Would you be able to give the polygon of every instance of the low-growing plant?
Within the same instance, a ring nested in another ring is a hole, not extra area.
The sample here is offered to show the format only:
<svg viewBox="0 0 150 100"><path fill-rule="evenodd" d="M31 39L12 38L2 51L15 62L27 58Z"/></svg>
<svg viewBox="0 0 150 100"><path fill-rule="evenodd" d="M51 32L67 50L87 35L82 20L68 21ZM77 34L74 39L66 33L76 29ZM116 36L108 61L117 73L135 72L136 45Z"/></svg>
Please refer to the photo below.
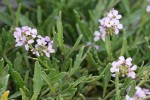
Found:
<svg viewBox="0 0 150 100"><path fill-rule="evenodd" d="M64 0L36 0L30 1L26 0L13 2L15 4L11 4L9 2L2 0L5 6L1 6L5 9L0 12L1 33L0 34L0 100L149 100L150 98L150 68L149 33L150 29L149 6L150 1L120 0Z"/></svg>

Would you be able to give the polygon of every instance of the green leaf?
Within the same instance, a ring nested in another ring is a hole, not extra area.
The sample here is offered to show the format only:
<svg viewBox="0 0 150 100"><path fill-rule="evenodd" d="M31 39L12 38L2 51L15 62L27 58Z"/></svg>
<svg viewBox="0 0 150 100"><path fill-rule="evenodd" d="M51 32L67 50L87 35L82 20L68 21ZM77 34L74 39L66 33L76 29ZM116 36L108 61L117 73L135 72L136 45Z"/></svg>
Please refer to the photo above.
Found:
<svg viewBox="0 0 150 100"><path fill-rule="evenodd" d="M59 17L57 21L57 30L58 34L57 32L58 36L58 42L61 49L64 54L65 52L65 50L63 44L64 40L63 39L63 28L61 20L61 10L59 13Z"/></svg>
<svg viewBox="0 0 150 100"><path fill-rule="evenodd" d="M34 92L33 90L34 93L31 99L32 100L37 100L38 96L40 93L42 85L42 76L41 67L39 63L39 62L36 61L35 64L34 74L33 81L33 86Z"/></svg>
<svg viewBox="0 0 150 100"><path fill-rule="evenodd" d="M25 83L22 78L18 72L13 70L11 65L9 63L10 71L11 75L15 84L16 84L18 88L23 88L21 87L25 86Z"/></svg>
<svg viewBox="0 0 150 100"><path fill-rule="evenodd" d="M120 95L124 95L125 91L129 88L129 86L131 83L132 79L130 78L126 78L125 81L122 86L120 93Z"/></svg>
<svg viewBox="0 0 150 100"><path fill-rule="evenodd" d="M103 77L106 71L107 68L108 70L109 66L110 68L109 63L99 76L94 76L86 78L86 81L84 82L91 82L99 80Z"/></svg>
<svg viewBox="0 0 150 100"><path fill-rule="evenodd" d="M74 12L77 23L81 22L80 21L80 16L76 10L74 8Z"/></svg>
<svg viewBox="0 0 150 100"><path fill-rule="evenodd" d="M123 56L126 51L127 47L127 41L125 37L123 40L123 42L121 52L120 56Z"/></svg>
<svg viewBox="0 0 150 100"><path fill-rule="evenodd" d="M60 80L65 76L66 72L62 72L58 74L51 78L49 79L51 80L49 80L51 84L54 83L58 82Z"/></svg>
<svg viewBox="0 0 150 100"><path fill-rule="evenodd" d="M86 60L87 59L89 64L92 66L96 66L97 64L94 59L92 54L89 52L87 54Z"/></svg>
<svg viewBox="0 0 150 100"><path fill-rule="evenodd" d="M42 72L42 77L43 79L48 85L50 88L50 80L47 74L43 71Z"/></svg>
<svg viewBox="0 0 150 100"><path fill-rule="evenodd" d="M38 25L40 25L42 21L42 11L41 6L38 6L37 11L37 19Z"/></svg>
<svg viewBox="0 0 150 100"><path fill-rule="evenodd" d="M75 16L76 18L76 22L77 20L76 26L78 33L83 35L83 38L81 38L85 41L88 40L88 36L87 31L88 28L86 26L86 22L82 20L81 22L80 17L80 16L78 12L75 10L74 11Z"/></svg>
<svg viewBox="0 0 150 100"><path fill-rule="evenodd" d="M19 21L22 26L29 25L33 27L34 26L32 22L33 21L30 21L27 17L27 16L20 14Z"/></svg>
<svg viewBox="0 0 150 100"><path fill-rule="evenodd" d="M2 37L0 37L0 55L2 58L3 50L2 47L3 49L3 44Z"/></svg>
<svg viewBox="0 0 150 100"><path fill-rule="evenodd" d="M12 23L10 19L10 15L7 13L0 12L0 21L3 22L3 23L9 25L7 26L11 26Z"/></svg>
<svg viewBox="0 0 150 100"><path fill-rule="evenodd" d="M74 45L70 51L66 56L66 58L68 58L72 52L76 49L80 42L82 38L82 34L81 34L76 41Z"/></svg>
<svg viewBox="0 0 150 100"><path fill-rule="evenodd" d="M72 59L71 58L65 62L63 68L62 66L62 71L68 71L68 68L69 70L72 66Z"/></svg>
<svg viewBox="0 0 150 100"><path fill-rule="evenodd" d="M81 77L78 79L73 83L73 87L75 87L86 79L86 77L84 76L82 77Z"/></svg>
<svg viewBox="0 0 150 100"><path fill-rule="evenodd" d="M8 85L8 81L10 76L8 73L5 77L4 76L2 81L1 79L2 83L1 85L3 86L0 88L0 97L2 94L3 93L7 90Z"/></svg>
<svg viewBox="0 0 150 100"><path fill-rule="evenodd" d="M74 63L73 67L70 71L69 76L70 77L77 72L80 68L80 64L82 60L82 56L84 48L85 47L82 47L79 52L80 53L76 55L76 59Z"/></svg>
<svg viewBox="0 0 150 100"><path fill-rule="evenodd" d="M130 78L126 78L124 83L123 84L122 88L123 87L124 88L128 88L130 84L132 79Z"/></svg>
<svg viewBox="0 0 150 100"><path fill-rule="evenodd" d="M6 47L8 43L8 34L4 28L2 30L2 35L3 39L2 37L3 44L2 44L6 49Z"/></svg>
<svg viewBox="0 0 150 100"><path fill-rule="evenodd" d="M129 95L131 98L134 94L136 90L135 88L136 86L136 81L134 79L131 83L130 92L129 90Z"/></svg>
<svg viewBox="0 0 150 100"><path fill-rule="evenodd" d="M19 21L21 9L21 3L20 3L16 12L16 23L15 23L17 27L19 25Z"/></svg>
<svg viewBox="0 0 150 100"><path fill-rule="evenodd" d="M105 70L104 76L103 89L103 98L105 96L108 83L110 81L111 75L110 69L111 65L112 64L108 64Z"/></svg>
<svg viewBox="0 0 150 100"><path fill-rule="evenodd" d="M23 89L21 87L20 89L22 97L22 100L30 100L26 95Z"/></svg>
<svg viewBox="0 0 150 100"><path fill-rule="evenodd" d="M4 66L4 62L3 58L1 58L0 63L0 74Z"/></svg>
<svg viewBox="0 0 150 100"><path fill-rule="evenodd" d="M63 96L64 97L70 97L74 95L77 90L77 88L74 88L72 83L70 83L68 88L67 88L61 93Z"/></svg>
<svg viewBox="0 0 150 100"><path fill-rule="evenodd" d="M13 95L12 93L10 97L9 95L9 100L15 99L16 98L20 96L21 96L21 95L20 91L15 92Z"/></svg>
<svg viewBox="0 0 150 100"><path fill-rule="evenodd" d="M108 36L106 36L105 42L105 46L108 56L111 57L112 55L111 48L111 44L110 37Z"/></svg>
<svg viewBox="0 0 150 100"><path fill-rule="evenodd" d="M123 6L124 4L125 9L129 14L130 12L130 4L129 0L122 0Z"/></svg>
<svg viewBox="0 0 150 100"><path fill-rule="evenodd" d="M17 51L16 58L14 61L14 64L15 70L20 71L22 67L21 68L22 63L21 65L22 59L22 55L18 52Z"/></svg>

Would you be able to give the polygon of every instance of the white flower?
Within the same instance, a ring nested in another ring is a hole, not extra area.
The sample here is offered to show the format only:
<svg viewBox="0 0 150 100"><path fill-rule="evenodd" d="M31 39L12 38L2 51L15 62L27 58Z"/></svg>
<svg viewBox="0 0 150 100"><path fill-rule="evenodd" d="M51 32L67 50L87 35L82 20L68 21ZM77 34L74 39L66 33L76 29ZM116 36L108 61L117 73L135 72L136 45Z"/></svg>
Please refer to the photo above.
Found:
<svg viewBox="0 0 150 100"><path fill-rule="evenodd" d="M117 10L113 9L112 8L108 14L108 18L109 17L112 19L121 19L122 17L123 16L119 15Z"/></svg>
<svg viewBox="0 0 150 100"><path fill-rule="evenodd" d="M126 100L134 100L134 98L133 98L128 95L126 95Z"/></svg>
<svg viewBox="0 0 150 100"><path fill-rule="evenodd" d="M35 38L37 34L37 30L36 29L32 29L31 31L31 35L34 39Z"/></svg>
<svg viewBox="0 0 150 100"><path fill-rule="evenodd" d="M95 37L94 36L94 41L98 41L100 38L101 33L99 31L95 31L94 33Z"/></svg>
<svg viewBox="0 0 150 100"><path fill-rule="evenodd" d="M125 60L126 59L122 56L119 57L119 61L122 65L124 63L128 66L132 66L132 62L131 64L132 58L128 58Z"/></svg>
<svg viewBox="0 0 150 100"><path fill-rule="evenodd" d="M47 36L43 37L39 35L37 37L37 30L35 29L33 29L27 26L23 26L22 28L18 28L18 27L15 29L14 36L16 40L15 39L16 43L16 46L24 46L27 51L31 48L32 53L38 56L40 56L40 53L42 56L43 52L47 57L50 57L50 54L55 52L55 51L52 47L53 41Z"/></svg>
<svg viewBox="0 0 150 100"><path fill-rule="evenodd" d="M102 26L107 26L105 25L106 21L106 19L108 18L103 18L100 20L98 20Z"/></svg>
<svg viewBox="0 0 150 100"><path fill-rule="evenodd" d="M97 21L99 21L101 25L99 28L100 28L100 33L101 31L102 35L105 35L102 37L105 37L106 33L106 29L107 30L110 30L108 31L107 31L108 33L107 34L112 35L112 33L119 34L119 30L123 29L123 25L120 23L119 19L123 18L121 17L123 16L119 15L117 10L113 9L112 9L108 12L107 16ZM97 38L96 36L95 40L99 40L98 36Z"/></svg>
<svg viewBox="0 0 150 100"><path fill-rule="evenodd" d="M113 27L115 34L119 34L119 30L122 29L123 29L123 25L121 24L120 24L119 20L114 20L114 26Z"/></svg>
<svg viewBox="0 0 150 100"><path fill-rule="evenodd" d="M150 94L150 90L146 89L136 86L135 88L136 90L135 95L134 93L133 97L129 97L128 92L126 96L126 100L139 100L144 98L148 95Z"/></svg>
<svg viewBox="0 0 150 100"><path fill-rule="evenodd" d="M146 95L142 88L138 87L134 88L136 89L136 91L134 95L135 96L139 97L140 98L146 97Z"/></svg>
<svg viewBox="0 0 150 100"><path fill-rule="evenodd" d="M28 51L29 50L29 46L30 45L26 44L24 45L26 50Z"/></svg>
<svg viewBox="0 0 150 100"><path fill-rule="evenodd" d="M40 56L38 49L39 44L38 46L37 44L34 46L36 47L31 50L33 54L37 54L35 55Z"/></svg>
<svg viewBox="0 0 150 100"><path fill-rule="evenodd" d="M126 59L122 56L120 56L118 61L113 61L112 63L112 67L110 69L110 73L111 71L113 78L115 76L115 72L119 72L123 78L124 77L127 76L133 78L133 80L136 76L136 73L134 72L137 68L137 66L136 65L132 66L132 62L131 64L132 58L128 58Z"/></svg>
<svg viewBox="0 0 150 100"><path fill-rule="evenodd" d="M45 36L45 40L46 42L50 42L51 41L49 37L47 36Z"/></svg>
<svg viewBox="0 0 150 100"><path fill-rule="evenodd" d="M40 38L36 40L38 45L44 46L48 43L45 41L45 38Z"/></svg>
<svg viewBox="0 0 150 100"><path fill-rule="evenodd" d="M149 12L150 12L150 5L147 5L146 11Z"/></svg>
<svg viewBox="0 0 150 100"><path fill-rule="evenodd" d="M143 92L144 91L146 95L150 95L150 90L146 89L143 88Z"/></svg>
<svg viewBox="0 0 150 100"><path fill-rule="evenodd" d="M35 38L37 34L37 30L35 29L31 29L30 27L26 26L25 26L21 28L16 27L18 28L15 28L14 36L16 40L15 39L16 43L16 46L24 46L27 51L29 50L29 45L34 43L34 38Z"/></svg>
<svg viewBox="0 0 150 100"><path fill-rule="evenodd" d="M105 41L105 34L101 32L97 31L94 32L95 38L94 36L94 41L97 41L101 39L104 41Z"/></svg>
<svg viewBox="0 0 150 100"><path fill-rule="evenodd" d="M132 62L131 64L132 58L127 58L126 61L126 65L131 66L132 66Z"/></svg>
<svg viewBox="0 0 150 100"><path fill-rule="evenodd" d="M114 21L107 17L105 20L105 26L107 27L111 27L114 23Z"/></svg>
<svg viewBox="0 0 150 100"><path fill-rule="evenodd" d="M119 69L120 63L115 61L113 63L112 61L112 66L110 70L112 73L117 72L119 72Z"/></svg>
<svg viewBox="0 0 150 100"><path fill-rule="evenodd" d="M136 77L136 73L134 72L137 68L137 66L136 65L132 66L134 67L128 68L128 77L130 77L134 79Z"/></svg>
<svg viewBox="0 0 150 100"><path fill-rule="evenodd" d="M50 53L54 53L56 51L51 47L53 46L49 46L48 48L43 50L43 51L47 57L50 57Z"/></svg>

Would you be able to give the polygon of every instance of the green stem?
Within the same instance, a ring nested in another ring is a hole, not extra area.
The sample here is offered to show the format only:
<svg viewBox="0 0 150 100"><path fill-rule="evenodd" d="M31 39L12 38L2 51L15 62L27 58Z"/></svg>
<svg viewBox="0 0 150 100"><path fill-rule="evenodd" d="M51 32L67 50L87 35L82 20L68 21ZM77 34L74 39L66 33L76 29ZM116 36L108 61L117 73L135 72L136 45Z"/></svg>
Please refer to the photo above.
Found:
<svg viewBox="0 0 150 100"><path fill-rule="evenodd" d="M38 61L46 68L50 70L51 70L49 66L48 66L39 58L33 58L33 59Z"/></svg>
<svg viewBox="0 0 150 100"><path fill-rule="evenodd" d="M107 94L103 100L108 100L108 99L115 91L115 89L113 90L108 94Z"/></svg>
<svg viewBox="0 0 150 100"><path fill-rule="evenodd" d="M116 94L116 100L119 100L120 93L119 88L119 72L116 72L115 80L115 84Z"/></svg>
<svg viewBox="0 0 150 100"><path fill-rule="evenodd" d="M146 82L149 82L150 80L143 80L136 86L140 86Z"/></svg>
<svg viewBox="0 0 150 100"><path fill-rule="evenodd" d="M145 81L146 80L142 80L137 86L141 86Z"/></svg>

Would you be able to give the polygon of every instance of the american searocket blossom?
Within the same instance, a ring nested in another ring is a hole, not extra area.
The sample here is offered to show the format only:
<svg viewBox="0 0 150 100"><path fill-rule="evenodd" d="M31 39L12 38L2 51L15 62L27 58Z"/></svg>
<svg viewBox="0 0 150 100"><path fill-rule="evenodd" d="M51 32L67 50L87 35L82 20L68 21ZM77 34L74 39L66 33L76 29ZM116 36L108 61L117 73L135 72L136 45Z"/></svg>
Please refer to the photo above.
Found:
<svg viewBox="0 0 150 100"><path fill-rule="evenodd" d="M15 29L14 36L16 40L16 45L14 46L24 46L27 51L29 50L29 45L33 43L34 42L34 38L35 38L37 34L37 30L35 29L31 29L31 28L27 26L23 26L25 27L19 28L18 27Z"/></svg>
<svg viewBox="0 0 150 100"><path fill-rule="evenodd" d="M42 56L43 52L47 57L50 57L50 54L55 52L55 51L52 47L53 41L51 40L50 39L48 36L43 37L39 35L37 37L38 39L36 41L37 43L35 48L31 50L33 53L34 55L35 53L38 57L41 53Z"/></svg>
<svg viewBox="0 0 150 100"><path fill-rule="evenodd" d="M38 56L47 55L45 56L50 57L50 54L55 52L55 51L52 47L53 41L47 36L43 37L39 35L37 35L37 30L35 29L31 29L30 27L26 26L19 28L18 27L15 29L14 36L16 40L16 46L24 46L27 51L29 51L30 48L31 50L31 52L36 55Z"/></svg>
<svg viewBox="0 0 150 100"><path fill-rule="evenodd" d="M118 61L113 61L112 63L112 67L110 69L111 72L113 77L115 77L115 73L117 72L121 72L120 73L122 77L128 76L126 77L131 77L132 79L136 78L136 73L134 72L137 68L137 66L136 65L132 65L132 58L128 58L126 59L122 56L120 56Z"/></svg>
<svg viewBox="0 0 150 100"><path fill-rule="evenodd" d="M149 13L150 13L150 5L147 5L146 11Z"/></svg>
<svg viewBox="0 0 150 100"><path fill-rule="evenodd" d="M104 41L105 41L105 37L108 33L108 35L112 35L113 33L118 34L119 34L119 30L123 29L123 25L121 24L119 20L123 17L119 14L118 15L118 11L113 8L113 9L110 10L107 14L107 16L97 21L101 22L100 23L99 29L101 29L99 31L95 31L94 34L95 38L94 36L94 41L97 41L101 39Z"/></svg>
<svg viewBox="0 0 150 100"><path fill-rule="evenodd" d="M94 41L97 41L101 39L104 41L105 41L105 35L107 34L103 34L98 31L95 31L94 34L95 38L94 36Z"/></svg>
<svg viewBox="0 0 150 100"><path fill-rule="evenodd" d="M136 86L135 88L136 90L135 94L131 97L128 95L128 93L130 89L127 91L126 100L137 100L142 99L149 95L150 95L150 90Z"/></svg>

